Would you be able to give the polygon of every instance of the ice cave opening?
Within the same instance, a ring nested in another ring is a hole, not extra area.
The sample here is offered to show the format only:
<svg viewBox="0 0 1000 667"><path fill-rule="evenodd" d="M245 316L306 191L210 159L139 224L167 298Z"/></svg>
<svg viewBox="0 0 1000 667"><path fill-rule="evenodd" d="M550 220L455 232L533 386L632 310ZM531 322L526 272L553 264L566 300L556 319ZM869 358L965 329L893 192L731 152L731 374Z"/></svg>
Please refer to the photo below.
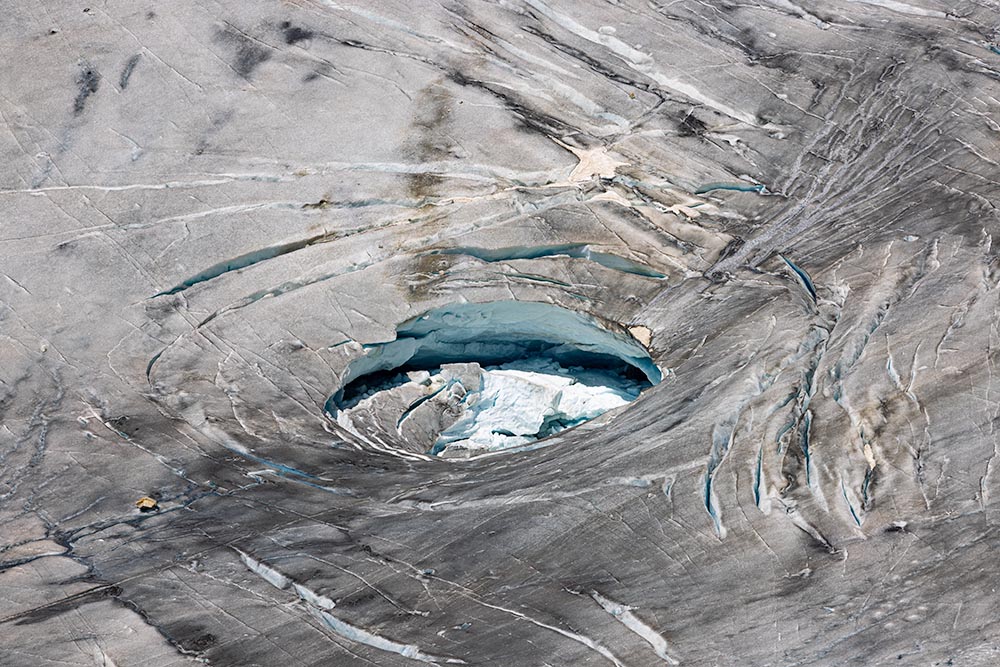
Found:
<svg viewBox="0 0 1000 667"><path fill-rule="evenodd" d="M328 399L327 414L351 431L382 429L382 436L407 442L407 448L446 458L463 458L497 451L518 449L595 418L636 399L642 391L660 382L662 375L646 349L622 327L606 325L586 315L545 303L501 301L447 305L427 312L398 326L395 340L365 346L365 354L348 366L341 389Z"/></svg>

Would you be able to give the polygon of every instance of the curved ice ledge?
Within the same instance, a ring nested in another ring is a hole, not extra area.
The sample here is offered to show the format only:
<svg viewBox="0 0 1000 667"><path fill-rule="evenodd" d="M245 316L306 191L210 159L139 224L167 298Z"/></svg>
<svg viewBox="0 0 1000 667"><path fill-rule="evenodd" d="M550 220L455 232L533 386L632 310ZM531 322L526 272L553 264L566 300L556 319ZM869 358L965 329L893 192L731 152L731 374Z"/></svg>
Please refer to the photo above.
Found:
<svg viewBox="0 0 1000 667"><path fill-rule="evenodd" d="M463 456L521 447L591 419L634 400L642 390L660 382L662 375L645 348L623 330L615 331L585 315L544 303L502 301L479 304L458 304L438 308L401 324L394 341L366 346L366 354L349 365L342 388L327 401L327 412L350 430L379 431L378 438L395 440L409 451L448 456Z"/></svg>

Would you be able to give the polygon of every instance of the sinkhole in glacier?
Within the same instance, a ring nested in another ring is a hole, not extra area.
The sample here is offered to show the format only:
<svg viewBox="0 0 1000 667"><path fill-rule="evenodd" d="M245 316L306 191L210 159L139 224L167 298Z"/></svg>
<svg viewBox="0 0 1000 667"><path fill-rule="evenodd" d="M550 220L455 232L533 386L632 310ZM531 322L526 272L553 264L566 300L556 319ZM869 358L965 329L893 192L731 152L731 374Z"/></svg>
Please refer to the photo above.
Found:
<svg viewBox="0 0 1000 667"><path fill-rule="evenodd" d="M661 381L661 373L645 348L621 326L603 323L586 315L548 304L531 302L501 301L485 303L454 304L434 309L398 325L395 340L363 346L365 354L352 362L345 372L342 388L327 400L327 413L348 430L380 440L393 440L409 450L453 459L524 447L634 401L643 390Z"/></svg>

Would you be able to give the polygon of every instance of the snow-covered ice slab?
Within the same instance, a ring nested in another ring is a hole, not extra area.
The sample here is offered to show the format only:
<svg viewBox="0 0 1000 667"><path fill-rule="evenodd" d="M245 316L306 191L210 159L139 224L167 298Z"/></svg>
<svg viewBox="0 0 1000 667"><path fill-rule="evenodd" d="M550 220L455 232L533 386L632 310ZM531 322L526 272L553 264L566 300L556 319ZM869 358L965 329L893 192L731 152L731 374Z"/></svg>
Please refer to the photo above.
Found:
<svg viewBox="0 0 1000 667"><path fill-rule="evenodd" d="M637 397L640 389L638 383L611 372L588 371L588 384L573 376L573 370L584 373L584 369L567 369L553 362L534 362L514 363L483 371L479 388L466 394L461 403L465 409L462 417L441 434L432 452L444 456L464 456L518 447L592 419L608 411L625 405Z"/></svg>
<svg viewBox="0 0 1000 667"><path fill-rule="evenodd" d="M446 364L432 372L424 370L397 374L383 383L366 389L357 401L337 413L338 423L349 428L367 415L395 410L400 413L395 422L397 432L402 435L411 421L419 420L430 412L436 412L439 418L428 423L440 425L438 433L431 434L429 453L447 458L466 457L520 447L588 421L634 400L648 384L629 377L616 369L597 369L575 366L565 367L552 360L535 358L486 367L474 362Z"/></svg>

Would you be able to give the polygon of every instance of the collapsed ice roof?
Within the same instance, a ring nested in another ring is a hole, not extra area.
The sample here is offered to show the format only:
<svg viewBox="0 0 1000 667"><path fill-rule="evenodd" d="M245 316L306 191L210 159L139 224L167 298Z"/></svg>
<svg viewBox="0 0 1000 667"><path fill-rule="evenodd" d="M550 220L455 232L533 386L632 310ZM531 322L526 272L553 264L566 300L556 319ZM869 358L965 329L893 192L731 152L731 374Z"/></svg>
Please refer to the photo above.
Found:
<svg viewBox="0 0 1000 667"><path fill-rule="evenodd" d="M361 413L399 409L395 435L405 437L401 424L413 414L435 412L426 422L439 427L429 444L431 453L452 456L518 447L576 425L634 400L642 389L659 382L662 375L643 346L625 332L614 331L585 315L544 303L505 301L488 303L451 305L433 310L398 326L396 340L368 346L365 354L349 367L343 387L328 401L328 412L347 426Z"/></svg>
<svg viewBox="0 0 1000 667"><path fill-rule="evenodd" d="M650 384L657 384L662 376L646 350L628 334L610 331L588 316L548 304L531 302L499 301L451 305L432 310L399 326L396 340L367 346L367 354L353 363L344 379L344 387L327 407L337 409L353 381L371 374L396 369L436 368L444 363L471 361L487 364L496 364L531 358L549 358L562 364L590 367L620 368L624 364L639 370Z"/></svg>

